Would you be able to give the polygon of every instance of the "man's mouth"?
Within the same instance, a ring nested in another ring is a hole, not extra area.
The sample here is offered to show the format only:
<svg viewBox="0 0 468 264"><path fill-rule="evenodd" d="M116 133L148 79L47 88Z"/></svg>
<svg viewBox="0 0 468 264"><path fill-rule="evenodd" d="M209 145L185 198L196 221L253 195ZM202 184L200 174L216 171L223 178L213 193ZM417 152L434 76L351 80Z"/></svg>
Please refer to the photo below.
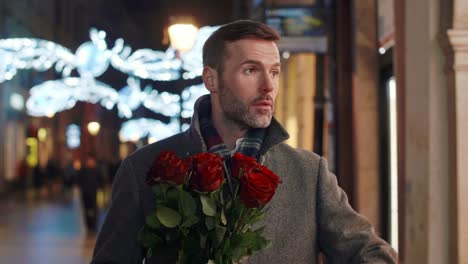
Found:
<svg viewBox="0 0 468 264"><path fill-rule="evenodd" d="M271 110L273 105L272 101L268 100L263 100L256 102L254 105L255 108L262 110Z"/></svg>

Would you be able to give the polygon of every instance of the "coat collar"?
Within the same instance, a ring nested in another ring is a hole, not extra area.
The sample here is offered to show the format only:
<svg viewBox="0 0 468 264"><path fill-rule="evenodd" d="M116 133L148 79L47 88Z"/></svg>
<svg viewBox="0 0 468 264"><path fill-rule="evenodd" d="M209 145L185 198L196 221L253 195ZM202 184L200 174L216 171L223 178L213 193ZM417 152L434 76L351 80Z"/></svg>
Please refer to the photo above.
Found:
<svg viewBox="0 0 468 264"><path fill-rule="evenodd" d="M207 146L203 139L201 132L199 120L199 113L201 108L211 107L211 99L210 95L204 95L199 98L196 102L194 108L194 112L191 123L190 127L185 133L193 140L193 144L199 149L203 152L207 152ZM278 144L288 139L289 135L285 129L284 129L274 116L271 122L266 131L262 146L259 153L262 155L266 153L269 149Z"/></svg>

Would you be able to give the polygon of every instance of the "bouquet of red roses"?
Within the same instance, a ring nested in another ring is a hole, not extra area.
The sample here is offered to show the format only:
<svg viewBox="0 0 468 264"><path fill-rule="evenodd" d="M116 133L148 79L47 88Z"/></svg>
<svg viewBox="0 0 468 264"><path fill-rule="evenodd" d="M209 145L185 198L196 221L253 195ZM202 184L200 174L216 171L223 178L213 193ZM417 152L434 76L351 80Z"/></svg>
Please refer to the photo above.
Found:
<svg viewBox="0 0 468 264"><path fill-rule="evenodd" d="M178 248L178 258L177 263L206 263L229 264L237 262L242 258L269 247L270 243L262 234L264 227L253 229L253 224L263 219L266 211L265 205L271 200L277 187L281 182L280 178L266 167L260 164L253 158L237 153L232 156L231 173L238 184L234 184L229 177L224 177L223 168L223 158L218 155L209 153L201 153L185 159L181 159L172 152L163 151L155 159L147 176L147 183L151 186L156 197L155 210L146 217L146 221L138 236L139 241L148 251L147 255L151 255L153 250L162 246L169 246Z"/></svg>

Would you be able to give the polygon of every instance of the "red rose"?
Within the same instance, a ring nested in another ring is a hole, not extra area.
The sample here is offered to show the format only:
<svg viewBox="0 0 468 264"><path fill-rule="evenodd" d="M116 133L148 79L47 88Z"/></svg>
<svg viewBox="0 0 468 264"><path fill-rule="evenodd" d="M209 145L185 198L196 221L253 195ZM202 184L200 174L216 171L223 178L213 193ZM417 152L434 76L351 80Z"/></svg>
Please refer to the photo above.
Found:
<svg viewBox="0 0 468 264"><path fill-rule="evenodd" d="M210 153L201 153L192 157L192 174L189 180L189 187L194 190L201 192L212 192L220 188L222 184L223 180L223 158L218 155Z"/></svg>
<svg viewBox="0 0 468 264"><path fill-rule="evenodd" d="M236 152L233 156L232 158L232 162L231 169L233 178L234 177L240 178L241 177L240 172L244 173L249 172L260 165L257 161L257 160L249 156L244 155L240 153Z"/></svg>
<svg viewBox="0 0 468 264"><path fill-rule="evenodd" d="M240 190L240 200L247 208L261 207L268 203L273 196L278 186L281 182L281 179L274 173L266 167L260 164L253 158L237 153L233 157L233 175L240 178L241 185ZM241 169L243 173L239 173Z"/></svg>
<svg viewBox="0 0 468 264"><path fill-rule="evenodd" d="M187 162L177 157L174 152L169 151L165 150L160 153L155 159L148 173L146 181L149 185L154 185L163 182L174 183L172 184L178 185L183 184L190 168Z"/></svg>

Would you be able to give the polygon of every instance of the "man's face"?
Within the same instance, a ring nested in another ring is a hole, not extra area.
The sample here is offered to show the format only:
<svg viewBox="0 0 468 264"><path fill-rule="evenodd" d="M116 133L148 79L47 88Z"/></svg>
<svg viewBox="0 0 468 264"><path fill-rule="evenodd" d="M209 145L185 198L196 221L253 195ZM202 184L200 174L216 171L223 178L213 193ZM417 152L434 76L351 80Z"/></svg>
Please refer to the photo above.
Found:
<svg viewBox="0 0 468 264"><path fill-rule="evenodd" d="M245 39L226 44L223 73L219 81L218 96L221 108L225 119L233 122L242 127L251 128L264 128L270 125L273 114L275 101L278 91L280 68L280 59L278 49L274 42L256 39Z"/></svg>

